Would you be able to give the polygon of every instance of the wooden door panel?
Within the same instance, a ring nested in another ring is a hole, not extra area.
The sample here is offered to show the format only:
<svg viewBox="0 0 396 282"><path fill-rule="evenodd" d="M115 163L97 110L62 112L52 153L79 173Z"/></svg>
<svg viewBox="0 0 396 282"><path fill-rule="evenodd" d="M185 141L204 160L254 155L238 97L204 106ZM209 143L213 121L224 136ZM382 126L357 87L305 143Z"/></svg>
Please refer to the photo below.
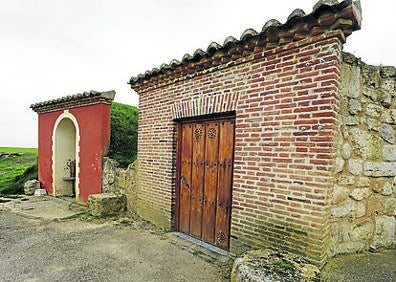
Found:
<svg viewBox="0 0 396 282"><path fill-rule="evenodd" d="M218 126L218 122L206 122L206 131L205 160L205 170L204 189L203 212L202 239L213 244L214 242L214 236L216 216L216 195L217 187L218 147L219 131Z"/></svg>
<svg viewBox="0 0 396 282"><path fill-rule="evenodd" d="M192 132L193 132L191 123L182 125L181 150L181 167L180 180L179 188L180 186L179 211L179 228L181 232L189 233L190 215L190 206L191 172L192 146Z"/></svg>
<svg viewBox="0 0 396 282"><path fill-rule="evenodd" d="M231 199L233 164L234 134L234 118L229 118L181 123L179 127L179 139L180 145L178 145L179 155L178 175L180 175L178 186L179 196L177 206L179 214L177 225L180 231L225 249L229 249L229 241L231 206Z"/></svg>
<svg viewBox="0 0 396 282"><path fill-rule="evenodd" d="M196 123L193 127L193 146L192 169L192 178L191 197L190 230L190 234L197 237L201 237L202 223L202 209L203 195L204 173L205 165L204 167L205 157L205 123Z"/></svg>
<svg viewBox="0 0 396 282"><path fill-rule="evenodd" d="M219 148L218 160L219 164L218 173L217 202L216 211L215 238L215 244L222 248L228 249L229 245L229 230L230 226L231 204L232 174L233 170L234 126L234 121L222 121L220 125Z"/></svg>

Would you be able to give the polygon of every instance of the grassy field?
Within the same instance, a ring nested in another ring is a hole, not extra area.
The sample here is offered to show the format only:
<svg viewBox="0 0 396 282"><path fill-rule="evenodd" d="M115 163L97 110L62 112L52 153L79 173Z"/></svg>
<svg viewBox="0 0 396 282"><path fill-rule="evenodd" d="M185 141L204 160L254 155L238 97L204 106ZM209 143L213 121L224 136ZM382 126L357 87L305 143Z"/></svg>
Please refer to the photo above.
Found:
<svg viewBox="0 0 396 282"><path fill-rule="evenodd" d="M37 148L26 148L8 147L0 147L0 153L21 153L36 154L37 156Z"/></svg>
<svg viewBox="0 0 396 282"><path fill-rule="evenodd" d="M4 147L0 147L0 169L0 195L14 194L23 193L23 186L26 181L37 177L37 148L20 148ZM21 153L21 155L6 155L11 153L14 154ZM4 156L3 153L7 153Z"/></svg>

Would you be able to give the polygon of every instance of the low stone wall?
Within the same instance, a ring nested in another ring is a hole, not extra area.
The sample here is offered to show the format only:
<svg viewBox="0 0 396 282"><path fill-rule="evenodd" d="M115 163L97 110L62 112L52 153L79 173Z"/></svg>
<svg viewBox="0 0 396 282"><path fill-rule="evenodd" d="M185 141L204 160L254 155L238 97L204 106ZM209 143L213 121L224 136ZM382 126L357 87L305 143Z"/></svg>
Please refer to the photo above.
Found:
<svg viewBox="0 0 396 282"><path fill-rule="evenodd" d="M340 101L340 128L336 146L337 154L335 165L336 172L332 201L330 228L330 242L329 255L333 256L338 254L359 252L367 249L371 246L377 248L395 246L396 188L396 146L395 141L396 119L396 69L392 67L377 67L366 65L360 60L349 54L344 54L343 59Z"/></svg>
<svg viewBox="0 0 396 282"><path fill-rule="evenodd" d="M127 208L129 211L136 212L136 208L138 188L138 162L136 161L128 166L126 169L120 168L118 162L105 156L103 159L102 192L104 193L125 194L127 202Z"/></svg>

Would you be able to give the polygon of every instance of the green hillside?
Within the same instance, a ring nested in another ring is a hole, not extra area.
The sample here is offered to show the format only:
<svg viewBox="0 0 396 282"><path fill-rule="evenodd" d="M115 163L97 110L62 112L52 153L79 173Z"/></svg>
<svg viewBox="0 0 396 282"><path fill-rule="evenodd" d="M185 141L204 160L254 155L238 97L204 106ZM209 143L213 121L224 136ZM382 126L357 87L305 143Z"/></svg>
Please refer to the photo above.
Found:
<svg viewBox="0 0 396 282"><path fill-rule="evenodd" d="M108 156L118 161L121 167L127 167L131 163L136 160L137 156L138 115L138 110L136 107L119 103L113 102L111 106L111 132L109 153Z"/></svg>
<svg viewBox="0 0 396 282"><path fill-rule="evenodd" d="M23 189L24 183L28 180L33 179L37 179L37 148L22 148L4 147L0 147L0 195L16 194L23 193Z"/></svg>

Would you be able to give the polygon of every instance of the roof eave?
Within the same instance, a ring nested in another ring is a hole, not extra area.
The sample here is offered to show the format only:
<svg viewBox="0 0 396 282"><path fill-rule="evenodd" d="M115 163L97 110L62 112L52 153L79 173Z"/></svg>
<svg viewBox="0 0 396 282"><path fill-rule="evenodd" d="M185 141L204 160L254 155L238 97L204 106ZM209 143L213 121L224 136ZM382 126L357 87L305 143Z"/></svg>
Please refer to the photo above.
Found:
<svg viewBox="0 0 396 282"><path fill-rule="evenodd" d="M90 100L94 99L98 101L106 102L111 103L114 99L116 93L114 90L99 92L91 90L92 91L62 97L60 98L40 102L30 105L30 108L37 113L46 112L45 108L46 109L52 109L48 111L52 111L57 110L57 108L61 109L65 108L65 104L69 105L74 102L80 102L86 100ZM74 108L71 105L70 108Z"/></svg>

